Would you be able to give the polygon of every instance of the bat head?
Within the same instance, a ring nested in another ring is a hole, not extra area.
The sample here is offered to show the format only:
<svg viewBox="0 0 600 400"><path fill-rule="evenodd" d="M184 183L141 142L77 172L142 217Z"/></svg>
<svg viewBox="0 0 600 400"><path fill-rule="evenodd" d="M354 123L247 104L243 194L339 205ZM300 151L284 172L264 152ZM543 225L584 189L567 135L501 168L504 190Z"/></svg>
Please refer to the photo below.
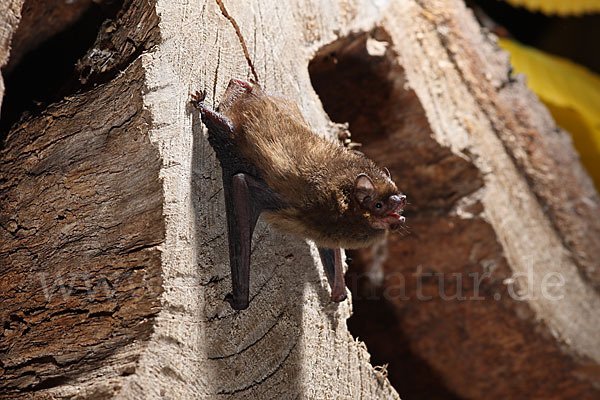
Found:
<svg viewBox="0 0 600 400"><path fill-rule="evenodd" d="M396 228L403 224L405 219L401 214L406 203L406 196L400 193L389 175L389 171L385 169L386 174L374 180L369 175L362 173L356 177L354 189L354 196L361 209L366 212L370 225L376 229L381 229Z"/></svg>

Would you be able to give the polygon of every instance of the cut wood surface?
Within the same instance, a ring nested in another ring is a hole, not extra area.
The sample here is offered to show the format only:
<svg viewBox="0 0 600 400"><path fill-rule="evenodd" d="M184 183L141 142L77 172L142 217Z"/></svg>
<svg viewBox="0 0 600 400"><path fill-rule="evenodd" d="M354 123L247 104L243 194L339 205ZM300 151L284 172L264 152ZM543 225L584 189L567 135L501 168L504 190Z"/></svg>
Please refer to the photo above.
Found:
<svg viewBox="0 0 600 400"><path fill-rule="evenodd" d="M21 119L10 131L0 155L0 398L338 398L399 399L383 370L372 367L366 346L348 332L352 298L340 304L330 302L328 285L314 245L278 233L259 221L253 243L249 309L235 312L223 299L231 289L224 208L219 165L206 139L207 131L188 102L190 92L206 88L208 105L217 106L230 78L255 79L269 91L296 101L312 128L334 140L339 127L329 121L349 122L351 132L367 154L389 169L413 207L407 209L409 234L390 238L387 259L368 250L356 253L348 283L355 289L356 333L376 339L367 343L379 363L390 362L391 381L405 398L595 398L599 395L600 329L600 202L588 176L583 171L566 133L556 128L548 114L521 81L508 78L508 57L479 26L461 1L224 1L125 1L117 17L99 27L98 39L77 65L80 88L62 100ZM361 290L375 285L376 302L367 302ZM0 64L7 39L13 32L0 30ZM549 274L563 280L561 285L547 285ZM445 297L440 295L440 281L447 283ZM459 291L471 300L450 298ZM432 299L417 298L417 289ZM466 277L459 288L455 277Z"/></svg>

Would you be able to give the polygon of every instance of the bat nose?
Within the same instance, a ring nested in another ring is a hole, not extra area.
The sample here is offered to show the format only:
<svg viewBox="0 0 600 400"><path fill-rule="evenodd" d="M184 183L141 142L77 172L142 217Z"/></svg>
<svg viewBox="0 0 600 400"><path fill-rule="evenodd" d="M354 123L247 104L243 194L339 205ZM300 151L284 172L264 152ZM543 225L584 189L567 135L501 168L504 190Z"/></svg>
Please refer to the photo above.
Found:
<svg viewBox="0 0 600 400"><path fill-rule="evenodd" d="M406 203L406 196L404 195L391 195L389 199L390 204L392 205L394 209L396 209L405 205Z"/></svg>

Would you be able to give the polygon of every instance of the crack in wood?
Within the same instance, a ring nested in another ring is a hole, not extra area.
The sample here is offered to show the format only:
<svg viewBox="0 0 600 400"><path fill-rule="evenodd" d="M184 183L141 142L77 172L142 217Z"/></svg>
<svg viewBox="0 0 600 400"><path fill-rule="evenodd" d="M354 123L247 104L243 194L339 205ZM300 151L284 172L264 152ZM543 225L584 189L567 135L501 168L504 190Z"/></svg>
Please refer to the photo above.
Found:
<svg viewBox="0 0 600 400"><path fill-rule="evenodd" d="M213 109L216 109L216 90L218 78L218 74L220 66L221 56L221 46L218 46L217 55L217 59L214 76L213 83L213 96L212 94ZM215 44L217 44L219 39L219 32L217 29L216 35Z"/></svg>
<svg viewBox="0 0 600 400"><path fill-rule="evenodd" d="M139 244L126 249L124 249L120 252L118 253L125 254L129 254L145 250L152 250L157 248L164 242L161 240L159 241L155 241L155 242Z"/></svg>
<svg viewBox="0 0 600 400"><path fill-rule="evenodd" d="M219 7L223 16L229 20L235 31L239 41L242 47L246 60L256 82L259 82L259 79L251 59L244 39L242 35L239 27L237 23L234 18L230 16L230 15L226 9L222 0L216 0Z"/></svg>
<svg viewBox="0 0 600 400"><path fill-rule="evenodd" d="M220 360L230 358L243 353L251 348L266 337L279 323L284 313L282 310L275 318L275 323L269 327L269 329L257 339L238 351L227 355L207 357L210 360Z"/></svg>
<svg viewBox="0 0 600 400"><path fill-rule="evenodd" d="M58 367L64 367L72 365L78 363L81 359L75 359L63 362L58 361L55 356L51 355L45 355L43 356L35 357L21 363L16 364L12 365L4 365L5 371L9 371L16 374L18 370L37 365L47 364L48 365L52 365ZM19 374L23 375L32 372L35 376L36 372L28 370ZM82 359L86 357L84 356Z"/></svg>
<svg viewBox="0 0 600 400"><path fill-rule="evenodd" d="M262 291L270 282L275 276L274 270L281 266L283 264L278 264L277 267L274 268L273 271L261 286L260 285L256 292L252 297L251 295L250 301L253 301Z"/></svg>
<svg viewBox="0 0 600 400"><path fill-rule="evenodd" d="M213 285L222 281L226 279L226 277L216 276L211 276L208 281L204 282L200 282L200 284L198 284L202 287L205 287Z"/></svg>
<svg viewBox="0 0 600 400"><path fill-rule="evenodd" d="M282 360L272 371L262 378L254 382L247 386L230 391L220 391L216 394L224 394L231 395L246 391L251 389L262 384L267 380L273 376L280 370L281 370L286 363L287 360L293 352L295 348L298 343L298 340L296 340L288 352Z"/></svg>

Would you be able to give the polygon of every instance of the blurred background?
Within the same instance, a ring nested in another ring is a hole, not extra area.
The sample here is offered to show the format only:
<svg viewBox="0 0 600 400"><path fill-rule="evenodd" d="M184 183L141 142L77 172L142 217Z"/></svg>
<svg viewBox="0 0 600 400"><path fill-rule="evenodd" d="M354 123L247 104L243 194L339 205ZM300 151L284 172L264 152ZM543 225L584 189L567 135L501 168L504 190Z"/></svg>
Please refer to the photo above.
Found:
<svg viewBox="0 0 600 400"><path fill-rule="evenodd" d="M528 86L536 93L549 109L558 125L570 132L583 164L594 180L596 188L600 187L600 1L594 0L469 0L465 3L473 9L480 23L500 37L499 45L511 54L511 61L516 71L526 75Z"/></svg>

